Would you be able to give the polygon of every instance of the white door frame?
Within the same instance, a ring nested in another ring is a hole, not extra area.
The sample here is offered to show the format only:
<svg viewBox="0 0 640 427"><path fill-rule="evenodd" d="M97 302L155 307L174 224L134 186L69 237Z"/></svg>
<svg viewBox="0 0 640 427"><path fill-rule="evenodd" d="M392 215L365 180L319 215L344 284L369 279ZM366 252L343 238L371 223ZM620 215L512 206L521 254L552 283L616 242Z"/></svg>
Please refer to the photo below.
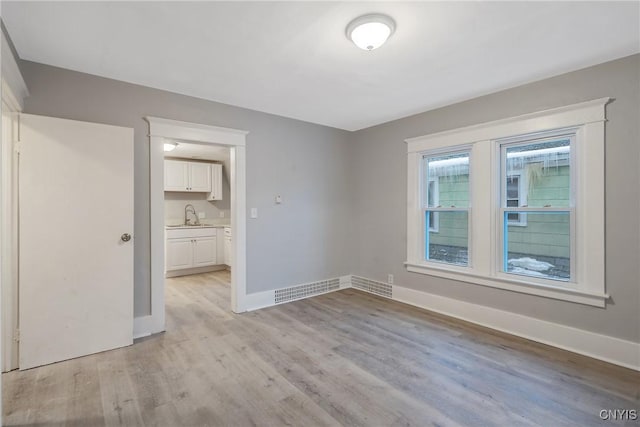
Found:
<svg viewBox="0 0 640 427"><path fill-rule="evenodd" d="M164 297L165 279L164 275L165 263L164 172L164 144L166 140L222 145L228 146L231 152L230 163L231 225L233 230L232 249L231 292L231 309L237 313L246 311L246 157L245 148L247 131L153 117L144 117L149 124L150 154L150 226L151 248L151 315L134 318L134 338L165 331L165 301Z"/></svg>
<svg viewBox="0 0 640 427"><path fill-rule="evenodd" d="M18 204L18 190L17 183L18 165L17 144L19 140L19 114L23 109L23 100L30 94L21 74L15 58L4 33L1 34L1 86L2 110L6 109L11 116L11 129L4 129L2 134L0 172L1 205L0 212L0 294L2 299L0 320L1 324L0 355L2 360L1 367L3 372L18 368L18 344L15 334L18 328L18 226L17 222Z"/></svg>

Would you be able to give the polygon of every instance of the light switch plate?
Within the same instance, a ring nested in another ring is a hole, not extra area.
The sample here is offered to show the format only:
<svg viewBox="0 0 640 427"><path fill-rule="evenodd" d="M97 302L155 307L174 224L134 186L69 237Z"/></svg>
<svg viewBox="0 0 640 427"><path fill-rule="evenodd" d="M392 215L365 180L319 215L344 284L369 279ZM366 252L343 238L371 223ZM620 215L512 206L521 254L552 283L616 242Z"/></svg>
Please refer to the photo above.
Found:
<svg viewBox="0 0 640 427"><path fill-rule="evenodd" d="M226 217L225 216L225 215L224 211L220 211L219 213L219 217L222 218Z"/></svg>
<svg viewBox="0 0 640 427"><path fill-rule="evenodd" d="M250 217L254 219L257 218L258 218L258 209L256 208L251 208L250 215Z"/></svg>
<svg viewBox="0 0 640 427"><path fill-rule="evenodd" d="M201 219L205 218L206 216L205 212L199 212L198 214L198 218Z"/></svg>

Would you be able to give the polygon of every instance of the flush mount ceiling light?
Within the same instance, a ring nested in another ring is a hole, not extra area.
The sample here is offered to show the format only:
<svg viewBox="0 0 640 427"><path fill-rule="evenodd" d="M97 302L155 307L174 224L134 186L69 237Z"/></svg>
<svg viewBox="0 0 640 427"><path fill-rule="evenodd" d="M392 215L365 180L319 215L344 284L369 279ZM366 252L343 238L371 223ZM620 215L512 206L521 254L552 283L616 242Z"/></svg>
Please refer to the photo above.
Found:
<svg viewBox="0 0 640 427"><path fill-rule="evenodd" d="M165 152L169 152L173 150L177 147L178 144L176 143L164 143L164 150Z"/></svg>
<svg viewBox="0 0 640 427"><path fill-rule="evenodd" d="M373 50L383 45L386 41L393 33L395 29L395 23L392 18L386 15L378 14L367 14L359 17L350 22L346 29L347 38L351 40L355 45L364 50Z"/></svg>

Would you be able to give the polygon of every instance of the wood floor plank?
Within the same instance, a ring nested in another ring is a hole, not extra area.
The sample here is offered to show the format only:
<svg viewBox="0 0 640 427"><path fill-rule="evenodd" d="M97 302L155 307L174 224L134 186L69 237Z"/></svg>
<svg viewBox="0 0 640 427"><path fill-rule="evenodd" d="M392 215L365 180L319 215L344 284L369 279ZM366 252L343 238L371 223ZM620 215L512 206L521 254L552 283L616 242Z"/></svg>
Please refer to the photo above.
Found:
<svg viewBox="0 0 640 427"><path fill-rule="evenodd" d="M100 395L105 425L110 427L137 426L143 425L133 384L128 372L128 367L124 359L121 354L116 354L111 357L100 360L97 364L98 375L100 387Z"/></svg>
<svg viewBox="0 0 640 427"><path fill-rule="evenodd" d="M640 373L358 291L349 289L239 315L230 312L230 275L228 270L166 280L167 332L139 340L129 347L20 372L3 373L3 397L4 425L131 426L380 426L558 426L639 425L599 420L600 409L640 409Z"/></svg>
<svg viewBox="0 0 640 427"><path fill-rule="evenodd" d="M105 421L101 392L100 381L97 362L101 357L93 355L87 357L79 358L76 363L71 366L73 379L71 387L64 393L73 397L68 400L65 424L70 427L75 426L79 427L86 426L88 422L93 426L105 426Z"/></svg>

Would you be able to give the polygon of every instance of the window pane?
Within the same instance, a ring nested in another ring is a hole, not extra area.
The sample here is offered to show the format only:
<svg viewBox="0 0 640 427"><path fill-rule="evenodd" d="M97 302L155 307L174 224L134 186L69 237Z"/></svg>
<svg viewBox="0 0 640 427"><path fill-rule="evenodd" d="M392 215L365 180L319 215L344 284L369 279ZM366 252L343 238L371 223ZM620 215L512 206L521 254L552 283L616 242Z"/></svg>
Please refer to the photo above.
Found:
<svg viewBox="0 0 640 427"><path fill-rule="evenodd" d="M504 271L509 273L558 280L570 280L570 212L528 212L526 226L512 226L507 224L514 212L505 212L504 245Z"/></svg>
<svg viewBox="0 0 640 427"><path fill-rule="evenodd" d="M439 213L437 212L429 211L428 214L428 229L435 232L438 232L439 222Z"/></svg>
<svg viewBox="0 0 640 427"><path fill-rule="evenodd" d="M429 223L427 222L426 243L425 251L427 260L437 261L459 265L468 265L468 212L464 211L461 212L455 211L453 212L437 212L439 224L438 225L438 232L429 231ZM426 220L429 221L431 212L426 211Z"/></svg>
<svg viewBox="0 0 640 427"><path fill-rule="evenodd" d="M432 180L428 182L428 207L433 207L438 206L434 203L436 203L435 197L436 195L435 182L436 181Z"/></svg>
<svg viewBox="0 0 640 427"><path fill-rule="evenodd" d="M516 213L508 213L507 217L509 222L520 222L520 214Z"/></svg>
<svg viewBox="0 0 640 427"><path fill-rule="evenodd" d="M507 179L507 199L518 199L519 195L519 177L517 176L508 176Z"/></svg>
<svg viewBox="0 0 640 427"><path fill-rule="evenodd" d="M568 138L549 141L510 146L506 150L506 173L503 173L503 177L507 198L513 198L526 199L526 204L530 207L568 207L570 202L570 142ZM511 175L519 175L526 185L522 190L526 195L518 194L517 185ZM511 196L515 191L516 196Z"/></svg>
<svg viewBox="0 0 640 427"><path fill-rule="evenodd" d="M428 207L469 207L469 152L437 156L425 156L423 168L425 172L425 181L423 187L427 194L424 195L423 206Z"/></svg>

